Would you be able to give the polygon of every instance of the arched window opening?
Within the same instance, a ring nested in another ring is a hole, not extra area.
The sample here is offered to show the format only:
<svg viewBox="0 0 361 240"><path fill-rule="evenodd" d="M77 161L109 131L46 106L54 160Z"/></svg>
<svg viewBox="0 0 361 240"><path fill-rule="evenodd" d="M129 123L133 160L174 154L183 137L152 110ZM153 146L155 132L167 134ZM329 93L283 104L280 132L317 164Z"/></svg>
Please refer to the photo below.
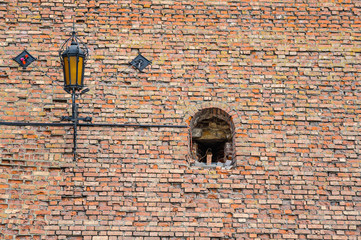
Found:
<svg viewBox="0 0 361 240"><path fill-rule="evenodd" d="M233 154L234 156L233 137L234 128L230 117L227 113L220 109L212 108L204 109L199 112L192 118L191 125L191 149L192 157L196 160L195 165L198 166L219 166L229 168L233 165Z"/></svg>

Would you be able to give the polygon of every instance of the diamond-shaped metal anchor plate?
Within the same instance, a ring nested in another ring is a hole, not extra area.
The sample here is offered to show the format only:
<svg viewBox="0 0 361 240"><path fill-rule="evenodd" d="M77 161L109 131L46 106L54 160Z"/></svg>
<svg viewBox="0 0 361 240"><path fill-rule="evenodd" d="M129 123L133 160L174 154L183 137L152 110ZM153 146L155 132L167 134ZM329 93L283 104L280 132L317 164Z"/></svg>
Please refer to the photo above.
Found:
<svg viewBox="0 0 361 240"><path fill-rule="evenodd" d="M12 59L15 61L22 67L25 69L28 66L34 61L37 59L31 55L27 50L24 50L24 51L14 58Z"/></svg>
<svg viewBox="0 0 361 240"><path fill-rule="evenodd" d="M131 65L140 71L141 71L145 68L150 64L151 64L151 61L148 60L140 54L137 57L131 61L130 64Z"/></svg>

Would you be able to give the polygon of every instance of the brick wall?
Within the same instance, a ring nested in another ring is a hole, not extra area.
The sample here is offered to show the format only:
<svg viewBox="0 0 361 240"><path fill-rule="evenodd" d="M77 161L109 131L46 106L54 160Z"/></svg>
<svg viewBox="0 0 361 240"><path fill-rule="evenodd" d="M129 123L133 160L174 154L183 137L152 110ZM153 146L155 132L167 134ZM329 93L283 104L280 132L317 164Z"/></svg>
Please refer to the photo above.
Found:
<svg viewBox="0 0 361 240"><path fill-rule="evenodd" d="M104 240L127 239L361 239L361 150L360 113L361 41L360 26L361 3L357 1L216 1L212 0L174 1L83 1L0 1L0 121L59 122L60 117L70 113L70 96L63 91L61 70L57 51L72 30L73 18L79 35L89 47L91 55L87 65L86 84L91 90L80 99L81 116L92 116L94 123L116 123L190 125L193 115L205 108L219 108L231 116L235 130L234 140L236 165L231 169L193 167L189 162L189 128L126 128L82 127L79 131L79 157L75 163L72 158L72 129L68 127L17 127L0 125L0 239L67 239ZM24 71L12 59L25 48L38 59ZM139 52L153 62L142 74L131 68L128 64Z"/></svg>

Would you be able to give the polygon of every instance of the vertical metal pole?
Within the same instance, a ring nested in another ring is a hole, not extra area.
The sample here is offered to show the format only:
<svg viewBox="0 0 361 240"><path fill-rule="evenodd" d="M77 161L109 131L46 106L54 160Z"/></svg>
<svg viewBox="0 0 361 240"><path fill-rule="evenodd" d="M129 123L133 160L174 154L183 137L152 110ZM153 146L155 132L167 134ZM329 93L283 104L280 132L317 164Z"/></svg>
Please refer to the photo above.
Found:
<svg viewBox="0 0 361 240"><path fill-rule="evenodd" d="M78 115L78 107L76 103L76 94L74 89L72 92L72 120L74 125L73 126L73 160L76 161L76 157L77 143L77 133Z"/></svg>

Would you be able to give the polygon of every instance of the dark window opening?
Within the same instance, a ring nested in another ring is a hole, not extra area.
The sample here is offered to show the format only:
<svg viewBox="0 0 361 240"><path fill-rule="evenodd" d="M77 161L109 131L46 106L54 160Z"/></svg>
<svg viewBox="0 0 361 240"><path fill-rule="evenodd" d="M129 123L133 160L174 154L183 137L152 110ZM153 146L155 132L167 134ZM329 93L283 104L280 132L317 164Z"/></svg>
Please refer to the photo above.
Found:
<svg viewBox="0 0 361 240"><path fill-rule="evenodd" d="M207 163L207 161L211 160L211 164L212 163L220 162L225 163L226 159L224 155L224 150L226 141L196 141L195 139L194 143L198 146L198 151L199 155L198 157L198 161L201 162ZM211 156L207 158L208 154L209 155Z"/></svg>
<svg viewBox="0 0 361 240"><path fill-rule="evenodd" d="M193 158L197 160L196 164L201 165L222 166L227 167L233 164L232 157L233 159L233 132L229 122L231 118L219 109L207 109L196 115L192 123L192 137L191 141Z"/></svg>

